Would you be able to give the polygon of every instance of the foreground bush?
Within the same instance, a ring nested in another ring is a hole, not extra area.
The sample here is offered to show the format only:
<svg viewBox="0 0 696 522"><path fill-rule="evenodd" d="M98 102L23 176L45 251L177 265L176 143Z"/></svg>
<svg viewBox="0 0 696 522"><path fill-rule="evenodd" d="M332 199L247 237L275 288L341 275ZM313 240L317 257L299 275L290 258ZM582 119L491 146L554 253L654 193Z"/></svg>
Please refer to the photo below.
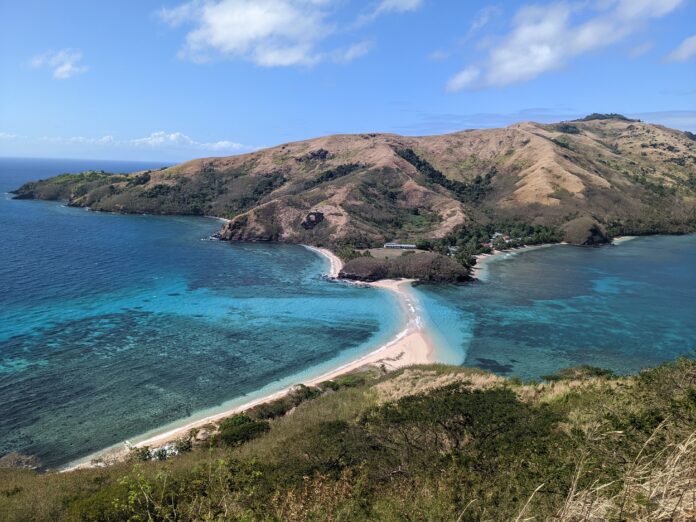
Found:
<svg viewBox="0 0 696 522"><path fill-rule="evenodd" d="M0 470L0 520L360 520L692 520L696 512L696 361L684 359L628 378L617 378L597 369L587 367L562 372L539 384L520 384L461 368L439 366L411 368L383 377L368 373L316 389L296 390L302 402L281 416L267 422L252 414L239 414L221 423L219 436L224 446L196 449L163 462L151 461L60 474L11 469Z"/></svg>

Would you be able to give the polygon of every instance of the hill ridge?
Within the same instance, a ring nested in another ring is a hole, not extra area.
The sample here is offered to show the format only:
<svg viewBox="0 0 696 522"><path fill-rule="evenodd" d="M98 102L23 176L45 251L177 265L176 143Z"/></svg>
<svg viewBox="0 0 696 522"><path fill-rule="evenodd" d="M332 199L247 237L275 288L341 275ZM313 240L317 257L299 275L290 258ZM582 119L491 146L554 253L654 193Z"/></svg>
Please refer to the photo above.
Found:
<svg viewBox="0 0 696 522"><path fill-rule="evenodd" d="M696 141L687 133L610 114L550 124L522 122L498 129L467 130L437 136L404 136L388 133L337 134L283 144L239 156L201 158L156 171L149 171L118 177L101 172L28 183L17 190L17 198L65 199L72 205L119 212L210 215L231 219L219 233L224 240L273 240L327 246L370 247L393 239L413 241L441 241L456 247L462 230L511 223L550 227L564 232L579 220L585 225L602 227L609 235L626 233L683 232L696 230ZM582 233L564 233L566 241L584 243ZM410 162L403 158L403 151L409 151ZM472 186L486 182L486 188Z"/></svg>

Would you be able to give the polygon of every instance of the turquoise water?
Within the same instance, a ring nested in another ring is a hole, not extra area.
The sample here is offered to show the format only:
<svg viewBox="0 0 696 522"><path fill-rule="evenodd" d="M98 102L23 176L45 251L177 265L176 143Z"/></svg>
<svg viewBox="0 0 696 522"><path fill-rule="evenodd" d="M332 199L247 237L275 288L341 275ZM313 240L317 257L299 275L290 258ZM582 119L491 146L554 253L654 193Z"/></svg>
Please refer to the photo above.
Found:
<svg viewBox="0 0 696 522"><path fill-rule="evenodd" d="M583 248L560 245L505 255L487 263L484 281L457 287L418 286L416 290L432 326L458 356L457 363L483 368L504 375L535 379L564 367L586 364L608 368L620 373L628 373L685 355L693 355L696 348L696 235L683 236L660 236L637 238L618 245L599 248Z"/></svg>
<svg viewBox="0 0 696 522"><path fill-rule="evenodd" d="M13 451L37 455L45 466L59 466L121 441L269 386L293 383L291 376L319 371L366 352L394 336L403 322L402 312L389 292L330 282L320 276L329 267L326 259L300 246L223 243L203 240L220 227L219 221L202 218L127 216L92 212L51 202L19 201L4 193L0 199L0 406L0 454ZM0 193L16 187L25 181L88 168L123 171L155 166L112 162L0 159Z"/></svg>
<svg viewBox="0 0 696 522"><path fill-rule="evenodd" d="M58 203L15 200L3 193L0 207L0 454L12 451L38 455L45 466L59 466L163 426L212 411L288 385L348 361L391 339L403 324L403 312L389 292L326 281L320 274L328 268L328 261L301 246L221 243L203 240L220 227L214 219L115 215L65 207ZM639 238L615 247L591 249L557 246L504 256L488 263L485 281L459 286L419 286L414 289L420 310L443 362L478 366L505 375L534 378L571 365L592 364L625 373L691 353L696 346L696 236ZM30 180L90 168L124 172L161 165L114 162L0 159L0 194Z"/></svg>

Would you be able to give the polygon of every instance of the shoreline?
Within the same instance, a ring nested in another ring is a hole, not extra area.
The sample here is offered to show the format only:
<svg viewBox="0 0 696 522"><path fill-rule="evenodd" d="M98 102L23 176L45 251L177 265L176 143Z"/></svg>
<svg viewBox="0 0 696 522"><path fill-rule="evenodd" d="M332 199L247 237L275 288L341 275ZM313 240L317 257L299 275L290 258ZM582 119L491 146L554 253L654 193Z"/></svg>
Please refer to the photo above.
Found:
<svg viewBox="0 0 696 522"><path fill-rule="evenodd" d="M472 268L472 276L475 281L486 281L488 269L487 265L492 262L513 257L524 252L561 245L569 245L565 242L561 242L559 243L545 243L537 245L529 245L507 250L495 250L490 254L479 254L474 256L477 261L475 265Z"/></svg>
<svg viewBox="0 0 696 522"><path fill-rule="evenodd" d="M533 250L555 246L564 245L569 245L569 243L564 241L557 243L544 243L537 245L527 245L507 250L495 250L490 254L479 254L475 256L477 262L472 269L472 276L475 281L483 281L487 280L487 264L491 262L516 256L517 254ZM599 246L619 246L624 243L638 238L641 236L618 236L613 238L612 237L610 242Z"/></svg>
<svg viewBox="0 0 696 522"><path fill-rule="evenodd" d="M307 249L312 251L328 259L330 263L330 272L324 275L332 279L338 279L341 271L344 265L342 260L335 254L329 250L325 248L317 247L306 245L302 245Z"/></svg>
<svg viewBox="0 0 696 522"><path fill-rule="evenodd" d="M367 366L382 367L391 371L411 365L436 363L435 345L425 329L423 320L417 311L417 298L409 289L414 280L404 279L400 280L382 280L364 285L389 291L394 294L404 314L404 326L391 340L362 356L313 377L301 379L281 389L189 422L168 429L163 425L163 432L150 435L142 434L145 438L132 444L127 440L67 464L59 471L68 471L110 464L122 461L128 456L131 448L158 447L172 442L187 435L192 430L234 415L258 405L284 397L298 384L314 386ZM330 271L326 276L332 279L337 279L343 264L339 257L327 249L305 246L309 249L326 258L330 264ZM158 427L150 432L156 432ZM265 386L272 386L272 382Z"/></svg>

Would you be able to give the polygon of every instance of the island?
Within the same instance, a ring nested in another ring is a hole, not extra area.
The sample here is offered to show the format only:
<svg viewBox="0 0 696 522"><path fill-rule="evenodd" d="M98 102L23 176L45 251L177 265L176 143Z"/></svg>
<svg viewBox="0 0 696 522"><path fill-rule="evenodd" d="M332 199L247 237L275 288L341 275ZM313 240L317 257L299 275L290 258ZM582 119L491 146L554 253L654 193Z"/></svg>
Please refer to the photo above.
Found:
<svg viewBox="0 0 696 522"><path fill-rule="evenodd" d="M462 282L468 280L477 255L528 245L563 242L587 246L606 244L616 236L692 232L696 230L696 141L693 134L633 120L617 114L593 114L582 119L551 124L526 122L499 129L473 130L438 136L415 137L381 134L334 135L287 144L237 156L199 159L159 170L123 174L89 171L28 183L16 190L15 197L66 201L71 205L112 212L214 216L226 221L215 237L227 241L279 241L328 248L346 262L342 277L369 282L385 278L411 278L426 282ZM389 244L414 246L384 253Z"/></svg>

